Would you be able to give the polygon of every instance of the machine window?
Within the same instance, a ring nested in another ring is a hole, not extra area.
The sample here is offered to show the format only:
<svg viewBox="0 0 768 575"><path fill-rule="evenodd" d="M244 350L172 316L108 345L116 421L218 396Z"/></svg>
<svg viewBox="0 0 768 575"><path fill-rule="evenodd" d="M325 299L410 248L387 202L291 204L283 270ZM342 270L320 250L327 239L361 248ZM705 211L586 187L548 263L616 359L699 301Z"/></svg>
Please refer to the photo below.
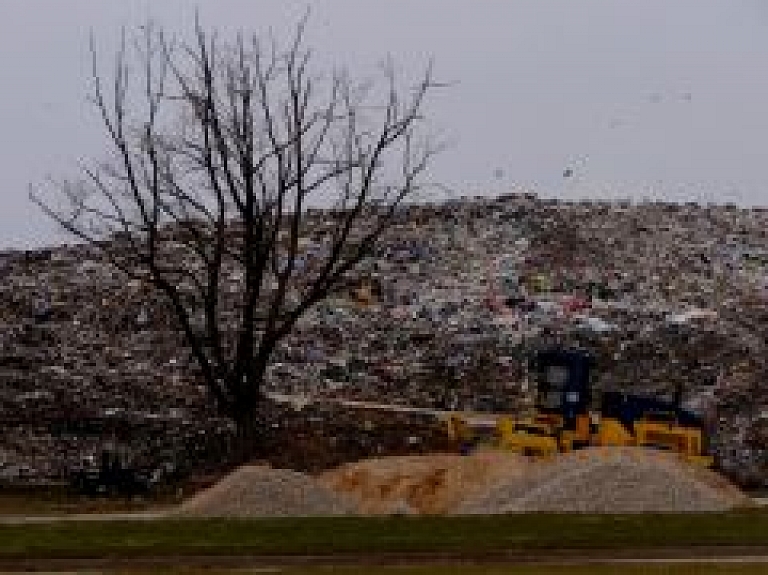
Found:
<svg viewBox="0 0 768 575"><path fill-rule="evenodd" d="M550 385L560 387L564 385L567 380L568 376L568 369L562 366L553 365L548 368L547 377L547 381Z"/></svg>

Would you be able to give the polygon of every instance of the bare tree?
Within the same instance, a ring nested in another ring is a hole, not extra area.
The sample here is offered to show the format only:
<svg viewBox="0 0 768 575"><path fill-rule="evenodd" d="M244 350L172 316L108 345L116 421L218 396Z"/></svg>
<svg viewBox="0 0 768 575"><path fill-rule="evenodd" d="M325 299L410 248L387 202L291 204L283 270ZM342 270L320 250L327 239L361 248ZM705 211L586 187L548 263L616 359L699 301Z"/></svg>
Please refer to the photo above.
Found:
<svg viewBox="0 0 768 575"><path fill-rule="evenodd" d="M36 189L29 195L58 224L78 238L101 249L107 260L129 277L143 279L166 299L196 365L219 411L235 421L241 439L251 442L260 435L259 410L266 370L275 348L312 306L327 296L374 248L404 200L426 187L423 177L439 147L425 131L424 100L435 86L430 65L416 86L402 87L390 60L382 65L382 82L354 83L344 70L323 75L313 74L311 52L304 47L305 17L288 48L241 34L228 44L196 23L193 43L176 43L150 24L129 45L124 35L109 86L99 74L93 41L93 102L103 121L112 154L104 162L83 166L80 180L51 182L56 204ZM185 254L182 262L172 254L181 244ZM311 235L316 249L308 253L304 244ZM234 280L238 289L223 289Z"/></svg>

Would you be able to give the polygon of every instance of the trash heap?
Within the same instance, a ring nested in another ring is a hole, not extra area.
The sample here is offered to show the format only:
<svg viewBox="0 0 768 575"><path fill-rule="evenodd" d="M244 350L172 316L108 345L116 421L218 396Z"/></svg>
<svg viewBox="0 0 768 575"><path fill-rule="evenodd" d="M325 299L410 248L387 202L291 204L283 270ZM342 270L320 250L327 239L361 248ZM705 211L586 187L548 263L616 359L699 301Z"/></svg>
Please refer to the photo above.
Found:
<svg viewBox="0 0 768 575"><path fill-rule="evenodd" d="M613 201L557 201L526 194L512 194L495 198L464 198L437 203L404 205L377 251L328 299L309 311L275 353L267 381L268 392L318 403L345 399L433 409L510 412L526 408L525 359L530 349L553 343L586 347L598 357L598 386L669 395L681 384L686 405L705 414L717 433L715 444L723 466L745 483L765 482L768 419L767 352L768 320L768 210L732 206ZM165 302L141 280L125 280L92 246L74 245L34 251L0 253L0 420L0 480L57 481L108 446L136 464L167 474L214 465L231 438L232 424L216 416ZM234 302L241 279L236 270L225 270L222 322L236 315ZM182 244L169 234L162 253L169 261L195 263ZM307 235L298 269L312 265L312 255L324 250L316 233ZM323 229L325 212L313 209L307 229ZM292 421L310 423L299 411ZM129 249L116 237L114 250Z"/></svg>

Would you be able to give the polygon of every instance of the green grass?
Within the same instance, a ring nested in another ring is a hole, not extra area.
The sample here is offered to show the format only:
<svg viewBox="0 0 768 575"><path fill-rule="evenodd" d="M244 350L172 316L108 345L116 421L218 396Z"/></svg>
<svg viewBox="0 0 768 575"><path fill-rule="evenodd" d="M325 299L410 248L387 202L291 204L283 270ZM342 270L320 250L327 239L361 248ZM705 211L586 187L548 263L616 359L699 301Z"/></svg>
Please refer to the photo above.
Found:
<svg viewBox="0 0 768 575"><path fill-rule="evenodd" d="M141 521L96 521L17 525L0 525L0 558L29 557L159 556L172 554L221 555L257 554L261 555L434 552L478 553L497 551L543 552L548 550L639 549L698 546L768 546L768 513L763 511L704 514L599 516L595 515L524 515L457 517L413 517L365 518L355 517L240 520L210 520L188 519Z"/></svg>
<svg viewBox="0 0 768 575"><path fill-rule="evenodd" d="M456 566L402 567L364 567L365 575L611 575L615 574L624 575L763 575L768 565L762 564L745 565L735 564L716 565L708 564L660 564L647 566L639 565L595 565L573 566ZM249 570L245 569L235 570L185 569L178 568L162 570L125 572L121 575L172 575L245 575L249 573L264 573L265 571ZM357 567L324 567L290 568L272 571L283 575L358 575L362 568Z"/></svg>
<svg viewBox="0 0 768 575"><path fill-rule="evenodd" d="M445 567L385 568L366 568L366 575L612 575L616 574L625 575L763 575L766 571L766 565L681 565L667 564L647 566L637 565L540 566L498 567L469 567L465 566ZM343 569L323 570L316 568L297 571L284 571L282 575L351 575L357 571Z"/></svg>
<svg viewBox="0 0 768 575"><path fill-rule="evenodd" d="M80 497L72 493L64 487L40 489L14 489L4 485L0 485L0 519L4 516L57 515L63 515L87 513L116 513L154 510L180 503L180 498L170 494L164 494L160 497L150 500L130 500L107 498Z"/></svg>

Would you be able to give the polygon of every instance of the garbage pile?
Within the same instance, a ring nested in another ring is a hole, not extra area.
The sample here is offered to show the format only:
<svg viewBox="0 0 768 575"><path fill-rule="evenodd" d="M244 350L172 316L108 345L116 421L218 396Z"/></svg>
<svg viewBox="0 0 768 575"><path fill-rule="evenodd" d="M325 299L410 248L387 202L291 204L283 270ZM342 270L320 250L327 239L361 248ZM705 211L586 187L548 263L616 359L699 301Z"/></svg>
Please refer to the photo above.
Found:
<svg viewBox="0 0 768 575"><path fill-rule="evenodd" d="M525 359L530 349L549 343L584 346L597 356L600 388L630 389L665 395L682 385L686 404L704 414L718 431L715 443L722 465L746 482L763 483L767 476L768 389L765 384L768 328L768 210L712 205L545 200L525 193L494 198L466 198L434 204L405 204L377 252L330 298L309 311L276 352L266 380L269 393L316 400L361 400L431 409L514 412L527 406ZM165 301L140 280L127 280L91 246L75 245L35 251L0 253L0 420L0 480L58 480L108 446L137 464L167 471L212 466L231 438L232 424L216 416ZM236 269L227 269L222 284L222 322L236 314L235 298L240 280ZM195 262L171 233L162 252L171 262ZM312 254L324 249L314 234L307 235L298 269L312 265ZM314 209L306 229L321 229L325 215Z"/></svg>

